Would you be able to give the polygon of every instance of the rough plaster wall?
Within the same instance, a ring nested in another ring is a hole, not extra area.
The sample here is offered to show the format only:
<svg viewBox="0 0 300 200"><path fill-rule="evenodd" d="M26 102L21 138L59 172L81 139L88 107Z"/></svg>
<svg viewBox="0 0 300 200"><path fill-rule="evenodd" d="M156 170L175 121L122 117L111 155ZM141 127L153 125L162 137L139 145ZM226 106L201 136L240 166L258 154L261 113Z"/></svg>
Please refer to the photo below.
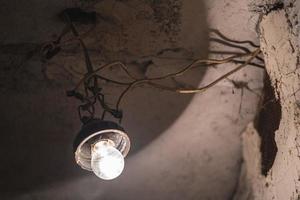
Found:
<svg viewBox="0 0 300 200"><path fill-rule="evenodd" d="M260 34L261 48L264 54L267 71L270 77L278 99L280 100L282 115L279 128L275 133L275 140L277 145L278 151L273 165L266 177L261 174L261 154L260 150L261 140L252 124L249 125L247 130L243 133L243 151L244 161L243 168L240 179L240 186L235 199L240 200L246 199L269 200L298 200L300 197L300 161L299 146L300 128L299 124L300 120L299 94L300 84L299 79L300 75L299 54L299 27L298 23L299 17L299 1L291 1L284 5L283 9L272 11L267 15L262 17L260 25Z"/></svg>
<svg viewBox="0 0 300 200"><path fill-rule="evenodd" d="M202 95L184 97L160 91L140 88L133 92L124 105L125 113L124 126L130 133L136 151L126 161L126 168L121 177L111 182L104 182L77 167L74 163L71 146L74 137L80 125L74 109L77 103L65 97L65 90L70 88L70 82L65 82L67 73L53 62L47 74L51 84L42 78L41 63L31 60L26 66L33 78L29 80L27 75L19 77L20 83L17 88L5 88L5 95L1 96L1 110L5 116L0 128L10 133L7 137L1 141L3 146L8 145L15 147L10 151L1 151L1 157L5 158L0 172L6 175L0 180L3 197L1 199L38 199L101 199L187 199L209 199L218 200L231 199L236 187L240 171L241 157L240 133L256 114L257 95L249 91L235 88L229 81L224 81ZM206 1L186 0L184 11L185 23L183 23L182 43L194 46L193 50L206 57L207 44L202 42L202 32L207 26L218 29L232 38L238 40L251 40L258 43L255 29L258 17L251 14L248 10L248 0L212 0ZM2 19L1 23L5 29L1 36L2 45L45 41L60 30L62 25L52 17L66 6L73 6L72 1L42 1L31 0L19 4L15 1L5 1L1 7L3 11L14 24ZM262 86L262 69L248 67L229 78L248 82L251 89L259 92ZM103 34L112 38L103 41L108 62L116 58L130 61L132 55L118 54L118 44L115 44L116 38L109 33ZM134 22L131 29L135 35L131 36L131 50L136 53L143 48L153 50L151 41L143 42L143 36L141 32L146 26L134 28ZM198 85L204 85L235 66L226 65L221 67L208 69L204 77L201 72L195 81ZM79 71L84 69L82 61L77 58L81 52L75 52L75 60L68 56L68 52L64 52L63 61L66 66L77 64ZM190 58L180 62L153 59L154 64L168 66L180 66L190 62ZM3 57L13 57L0 66L6 69L23 56L21 49L20 55L6 53ZM140 1L119 1L117 8L121 11L133 11L126 3L138 4ZM122 12L115 12L117 19L129 22L136 17L135 10L128 15L121 16ZM161 73L167 69L151 65L147 73ZM98 30L111 30L115 32L121 30L108 24L102 24ZM208 49L228 51L228 47L211 43ZM104 62L98 51L93 53L93 62ZM2 74L2 84L11 86L6 72ZM103 12L111 11L112 5L105 7L97 6ZM166 44L158 42L155 51L159 51ZM87 45L97 45L91 37ZM159 96L159 101L149 98L154 95ZM139 36L140 41L135 41L135 36ZM176 58L181 54L170 54ZM16 8L18 16L12 12ZM110 0L100 1L109 4ZM59 58L56 63L62 63ZM111 72L121 76L115 71ZM19 34L21 28L23 33Z"/></svg>

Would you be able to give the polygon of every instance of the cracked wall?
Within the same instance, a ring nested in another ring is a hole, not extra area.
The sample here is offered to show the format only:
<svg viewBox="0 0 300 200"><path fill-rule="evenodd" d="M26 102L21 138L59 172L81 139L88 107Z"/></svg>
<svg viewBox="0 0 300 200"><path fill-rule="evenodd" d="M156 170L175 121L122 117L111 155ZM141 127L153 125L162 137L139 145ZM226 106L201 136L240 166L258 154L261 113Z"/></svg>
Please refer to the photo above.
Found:
<svg viewBox="0 0 300 200"><path fill-rule="evenodd" d="M240 200L246 199L269 200L282 200L286 199L293 200L298 200L300 196L299 192L300 188L300 183L299 136L300 132L299 119L299 97L300 99L299 90L300 84L299 79L300 75L299 54L299 27L298 22L299 2L295 1L284 1L284 8L274 10L263 16L259 25L260 33L261 48L264 54L267 72L270 77L277 99L280 103L282 113L278 130L275 131L275 140L278 150L272 166L264 177L261 172L264 157L260 149L263 142L251 123L243 134L243 155L245 160L240 178L240 185L235 199Z"/></svg>

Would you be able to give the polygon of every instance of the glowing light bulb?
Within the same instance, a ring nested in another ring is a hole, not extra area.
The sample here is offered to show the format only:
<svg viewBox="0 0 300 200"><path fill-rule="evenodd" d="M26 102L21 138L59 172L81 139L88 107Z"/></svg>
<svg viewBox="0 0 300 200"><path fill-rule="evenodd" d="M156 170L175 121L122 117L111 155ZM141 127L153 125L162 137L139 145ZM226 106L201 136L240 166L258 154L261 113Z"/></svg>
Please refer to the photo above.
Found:
<svg viewBox="0 0 300 200"><path fill-rule="evenodd" d="M117 150L117 149L113 147L112 141L107 140L103 140L96 143L91 147L91 167L96 176L97 176L102 179L106 180L110 180L115 178L119 176L122 172L124 168L124 158L121 152Z"/></svg>

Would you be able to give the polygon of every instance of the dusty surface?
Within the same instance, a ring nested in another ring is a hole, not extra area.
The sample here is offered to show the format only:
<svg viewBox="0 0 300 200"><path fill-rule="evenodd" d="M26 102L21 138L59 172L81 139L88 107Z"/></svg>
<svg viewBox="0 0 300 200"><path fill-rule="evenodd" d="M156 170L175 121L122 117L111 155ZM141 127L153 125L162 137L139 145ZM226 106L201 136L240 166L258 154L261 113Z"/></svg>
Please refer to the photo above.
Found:
<svg viewBox="0 0 300 200"><path fill-rule="evenodd" d="M30 57L27 53L34 49L37 44L51 39L60 32L63 26L59 20L54 16L64 8L74 6L75 1L32 1L20 2L2 1L1 10L7 17L1 19L1 26L6 30L1 32L1 93L1 109L3 116L1 127L8 134L0 141L4 150L0 153L3 163L0 168L1 173L5 174L1 179L1 199L54 199L185 199L211 199L218 200L231 199L235 191L240 170L241 156L241 147L240 134L245 127L255 116L258 95L244 88L237 88L228 80L219 84L204 94L192 96L182 96L144 87L137 88L130 93L123 105L124 115L123 127L130 133L133 146L133 152L126 161L126 168L121 177L111 182L103 182L92 175L80 169L74 164L72 152L72 141L80 125L75 109L78 102L65 97L65 90L70 88L84 71L81 53L75 44L68 45L61 54L49 62L43 64L37 56ZM207 57L209 51L235 51L237 50L212 42L208 44L208 27L216 28L236 40L251 40L257 43L256 27L258 16L253 17L248 10L248 2L243 0L183 1L174 0L158 1L111 1L107 0L82 6L97 10L105 18L96 27L92 37L85 38L95 66L115 60L121 60L130 66L134 73L147 76L164 73L186 64L199 57ZM217 68L194 71L172 85L186 81L194 85L204 85L234 66L227 65ZM262 69L248 67L229 78L244 81L256 92L260 92L262 85ZM106 86L112 102L114 96L121 88ZM126 78L117 68L106 72L118 78ZM81 32L86 27L79 27ZM28 62L22 64L29 57Z"/></svg>
<svg viewBox="0 0 300 200"><path fill-rule="evenodd" d="M278 150L273 164L271 168L265 176L262 175L262 161L260 149L261 147L261 139L255 129L250 125L248 130L243 134L244 144L244 153L245 163L243 167L240 184L239 192L236 199L279 200L287 199L296 200L300 198L299 190L300 188L299 175L300 170L299 151L299 93L299 37L298 33L299 27L296 22L299 18L296 13L299 12L299 2L291 1L284 8L279 10L270 12L268 15L263 17L260 24L261 40L261 45L265 59L267 71L270 76L272 84L275 90L276 96L281 105L281 110L282 114L278 130L275 133L275 140Z"/></svg>

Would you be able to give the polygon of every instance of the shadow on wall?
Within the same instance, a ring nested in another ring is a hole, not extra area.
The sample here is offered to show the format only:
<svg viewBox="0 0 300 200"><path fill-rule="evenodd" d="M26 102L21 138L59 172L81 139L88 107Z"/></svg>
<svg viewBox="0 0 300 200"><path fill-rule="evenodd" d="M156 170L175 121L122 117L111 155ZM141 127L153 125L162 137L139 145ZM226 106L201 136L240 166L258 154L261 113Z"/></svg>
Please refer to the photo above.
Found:
<svg viewBox="0 0 300 200"><path fill-rule="evenodd" d="M261 138L261 147L260 147L262 155L261 172L266 177L268 173L272 167L274 163L278 149L275 139L275 132L278 130L282 115L281 108L280 100L276 98L275 94L276 90L272 87L270 78L267 73L264 82L264 98L262 103L261 108L256 120L255 127L259 134Z"/></svg>
<svg viewBox="0 0 300 200"><path fill-rule="evenodd" d="M2 21L7 21L12 10L17 8L18 14L23 16L22 20L12 16L12 22L3 27L8 34L3 36L1 51L1 75L0 85L3 93L0 100L2 114L0 127L2 131L1 148L0 155L2 159L0 184L2 196L15 195L33 190L70 179L89 174L75 165L72 150L72 142L80 127L79 121L76 110L78 101L65 97L65 91L71 88L85 70L82 54L77 44L72 44L65 47L59 55L46 63L42 63L37 56L33 56L21 66L29 51L35 49L34 45L46 40L52 35L57 35L63 26L54 16L67 6L59 1L51 1L41 4L36 0L30 0L31 7L21 4L14 5L8 1L4 5L7 9L2 13L7 15ZM205 58L207 53L207 28L204 7L202 1L192 1L188 3L179 0L145 1L103 1L81 5L97 11L99 20L94 30L85 40L90 52L93 63L99 65L117 60L124 62L132 72L139 76L156 76L175 71L190 63L196 58ZM190 102L192 95L181 95L143 86L139 86L130 92L121 105L124 112L124 118L122 124L129 134L132 144L131 156L155 139L174 123ZM198 86L205 71L204 69L193 69L183 77L161 82L175 86ZM121 92L122 88L110 85L104 84L104 89L108 96L107 101L112 103L117 99L113 98ZM117 67L104 73L123 80L124 76ZM19 35L19 28L22 27L23 35ZM87 27L78 27L81 32ZM51 34L44 30L52 30Z"/></svg>

